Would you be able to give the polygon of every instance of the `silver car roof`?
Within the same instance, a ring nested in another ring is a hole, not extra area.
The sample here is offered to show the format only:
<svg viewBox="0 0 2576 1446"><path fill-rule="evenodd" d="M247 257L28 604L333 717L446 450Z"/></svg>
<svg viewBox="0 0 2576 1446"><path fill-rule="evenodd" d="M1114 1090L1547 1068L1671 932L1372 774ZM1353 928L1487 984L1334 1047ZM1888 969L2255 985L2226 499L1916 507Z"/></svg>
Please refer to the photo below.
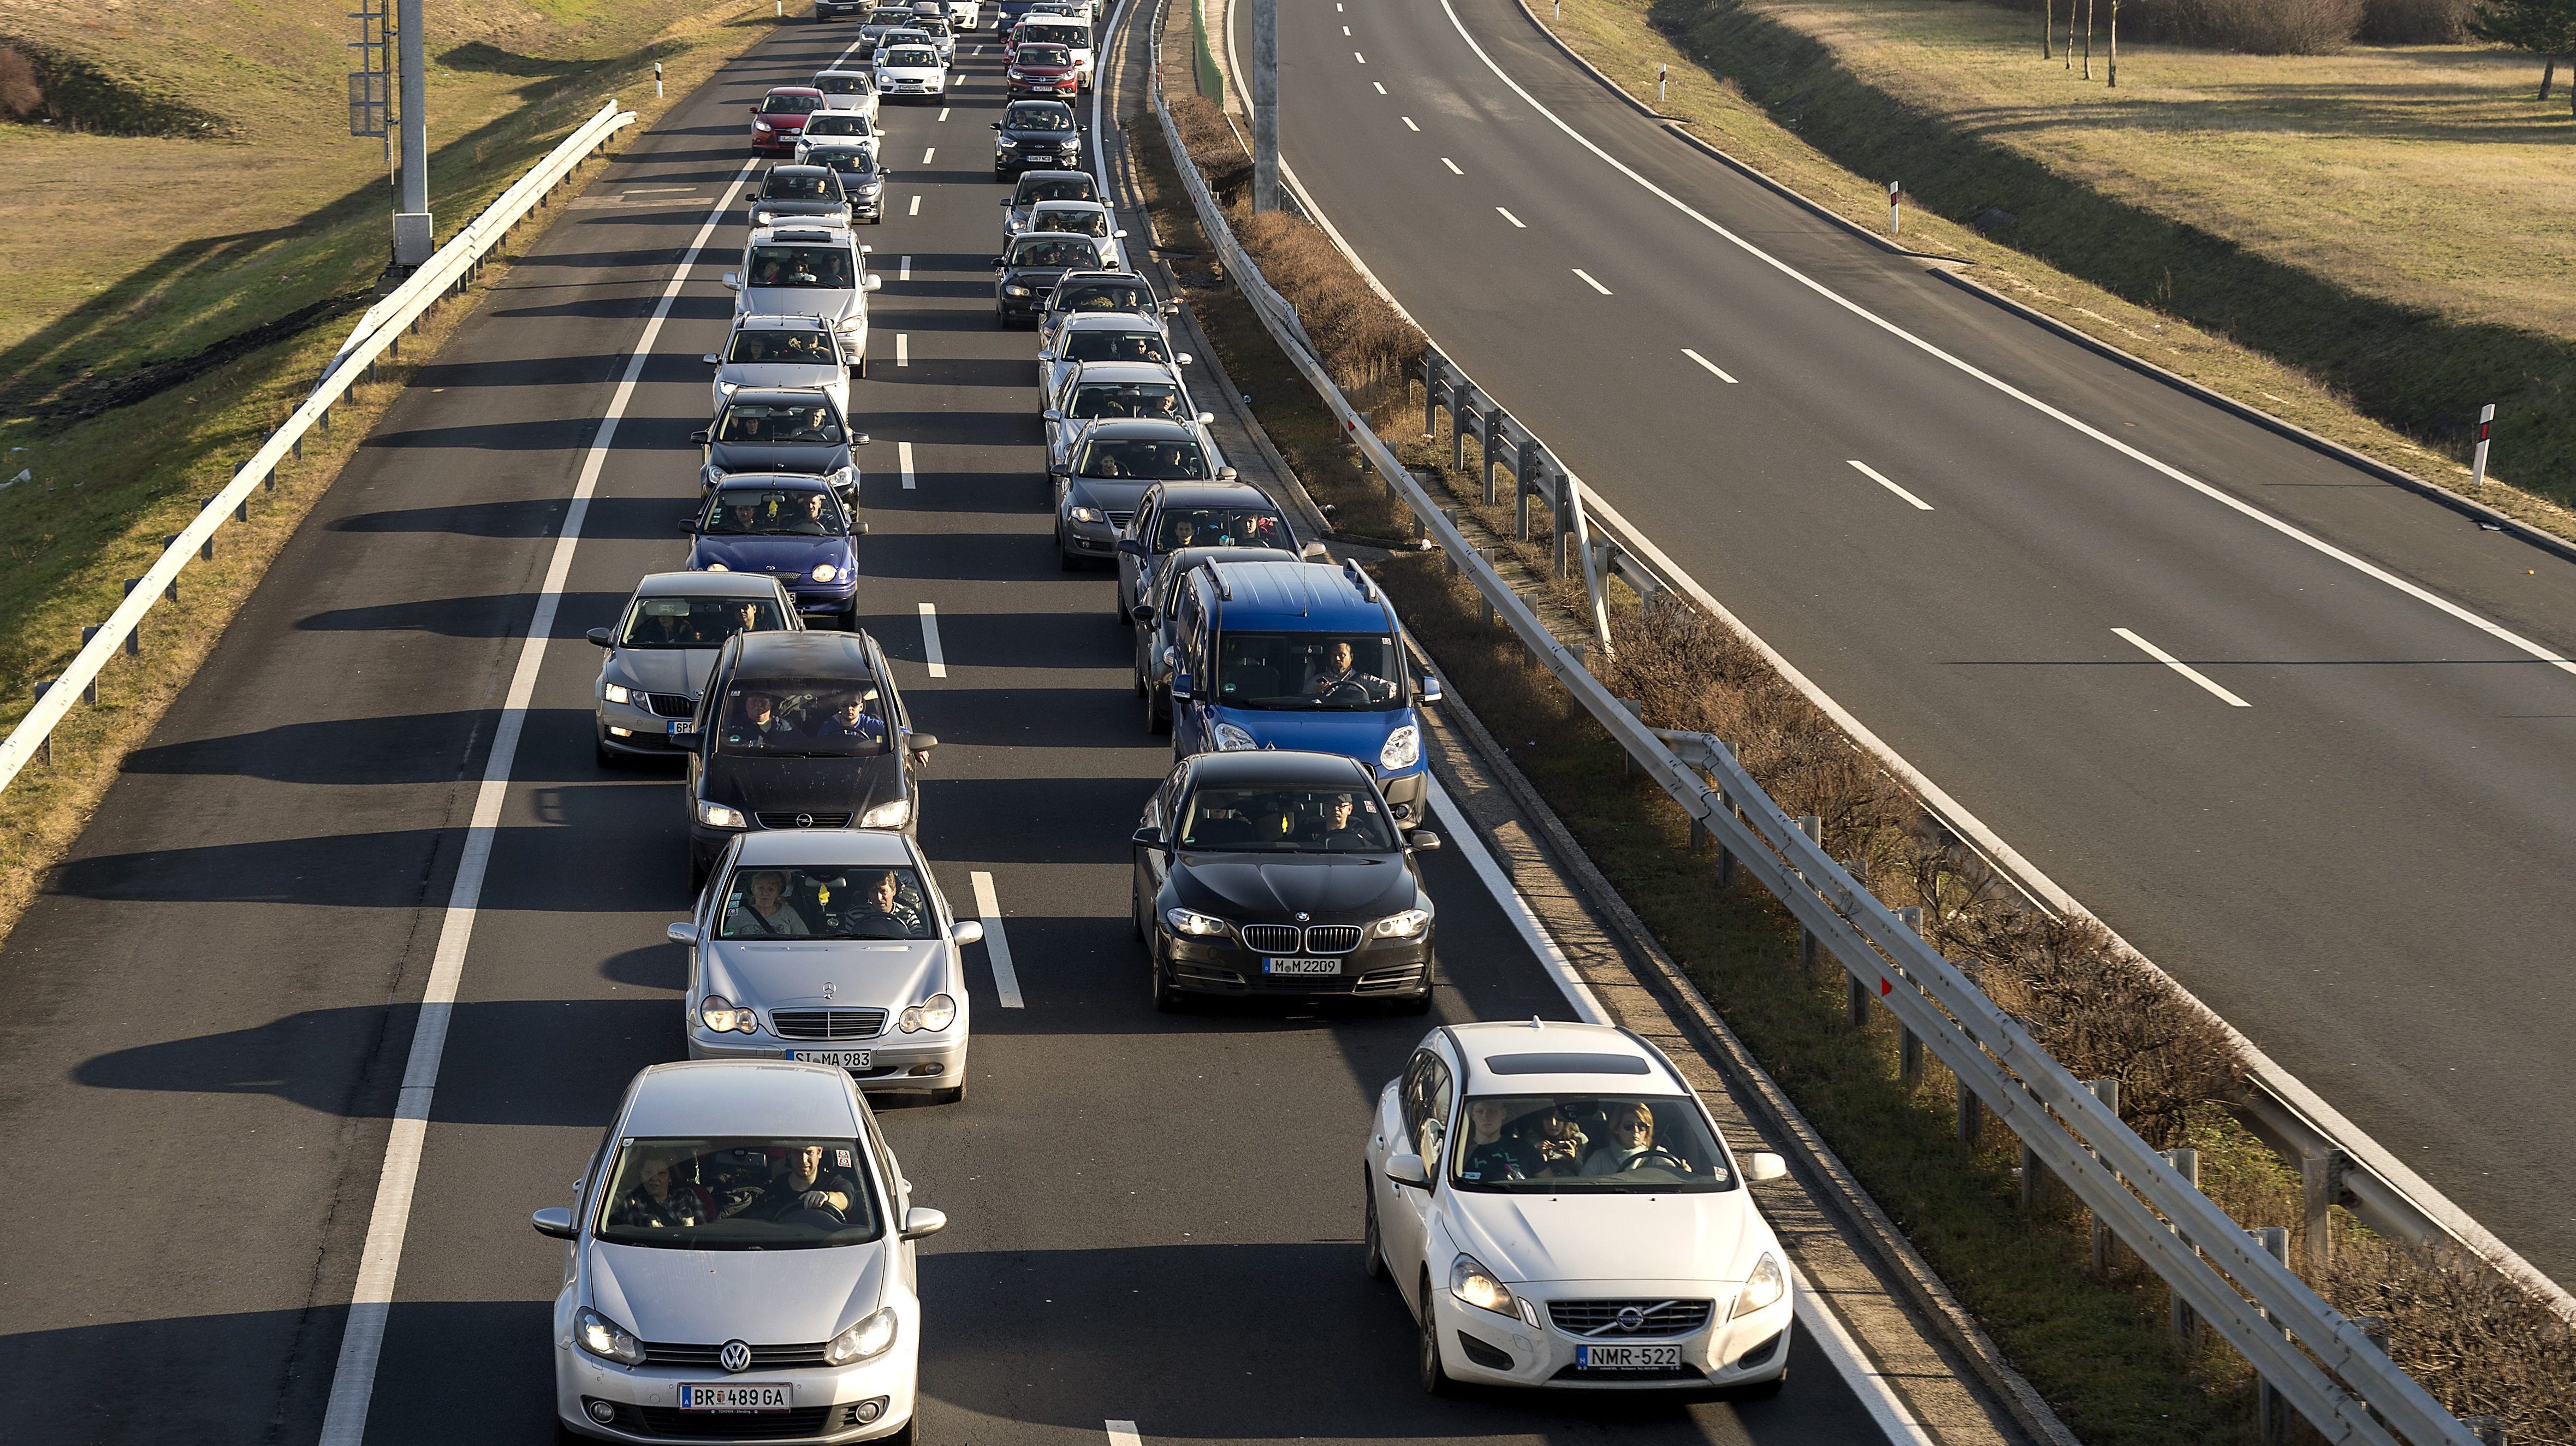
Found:
<svg viewBox="0 0 2576 1446"><path fill-rule="evenodd" d="M637 1079L619 1130L627 1137L761 1137L854 1138L860 1128L847 1073L841 1068L780 1061L707 1060L669 1063L648 1067Z"/></svg>
<svg viewBox="0 0 2576 1446"><path fill-rule="evenodd" d="M1128 312L1083 312L1074 314L1065 324L1064 331L1093 330L1146 331L1161 335L1164 329L1157 321L1140 313Z"/></svg>
<svg viewBox="0 0 2576 1446"><path fill-rule="evenodd" d="M900 832L845 829L815 829L811 830L760 830L744 835L736 863L741 866L856 866L907 867L918 863Z"/></svg>
<svg viewBox="0 0 2576 1446"><path fill-rule="evenodd" d="M774 597L776 584L765 575L744 573L717 573L702 571L674 571L646 574L639 582L635 590L638 597Z"/></svg>
<svg viewBox="0 0 2576 1446"><path fill-rule="evenodd" d="M1452 1026L1443 1031L1460 1053L1469 1092L1532 1094L1569 1093L1640 1094L1684 1094L1689 1092L1664 1059L1616 1026L1536 1020L1511 1023L1492 1021ZM1495 1060L1512 1056L1526 1056L1511 1073L1498 1073L1491 1067ZM1574 1067L1586 1061L1600 1061L1596 1067L1545 1068L1551 1055Z"/></svg>
<svg viewBox="0 0 2576 1446"><path fill-rule="evenodd" d="M818 313L758 313L737 318L734 323L734 330L811 330L825 327L825 319Z"/></svg>
<svg viewBox="0 0 2576 1446"><path fill-rule="evenodd" d="M1131 382L1136 381L1177 381L1172 369L1159 363L1130 361L1105 360L1077 362L1077 381Z"/></svg>

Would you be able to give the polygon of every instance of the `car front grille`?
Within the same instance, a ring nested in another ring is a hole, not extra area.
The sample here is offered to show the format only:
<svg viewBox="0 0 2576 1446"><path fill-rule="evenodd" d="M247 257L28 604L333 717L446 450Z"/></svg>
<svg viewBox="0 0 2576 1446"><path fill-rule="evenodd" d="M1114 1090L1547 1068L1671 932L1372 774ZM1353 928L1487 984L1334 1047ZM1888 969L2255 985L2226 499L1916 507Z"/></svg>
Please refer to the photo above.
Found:
<svg viewBox="0 0 2576 1446"><path fill-rule="evenodd" d="M813 828L846 828L853 817L849 812L829 813L807 813L761 812L754 815L762 829L785 830Z"/></svg>
<svg viewBox="0 0 2576 1446"><path fill-rule="evenodd" d="M1593 1339L1620 1340L1683 1336L1705 1328L1712 1314L1711 1300L1610 1299L1606 1300L1552 1301L1548 1303L1550 1320L1559 1330ZM1632 1328L1622 1327L1622 1311L1635 1310L1638 1324Z"/></svg>
<svg viewBox="0 0 2576 1446"><path fill-rule="evenodd" d="M755 1345L750 1347L751 1363L748 1369L776 1369L824 1363L826 1347L824 1343L789 1345ZM644 1345L647 1364L705 1367L719 1370L720 1344L648 1343Z"/></svg>
<svg viewBox="0 0 2576 1446"><path fill-rule="evenodd" d="M1111 510L1105 513L1108 523L1115 529L1123 531L1132 521L1135 515L1134 509L1121 511Z"/></svg>
<svg viewBox="0 0 2576 1446"><path fill-rule="evenodd" d="M773 1032L783 1038L806 1040L841 1040L870 1038L884 1032L888 1012L881 1009L846 1010L830 1009L786 1009L773 1011L771 1017Z"/></svg>
<svg viewBox="0 0 2576 1446"><path fill-rule="evenodd" d="M833 1408L828 1406L768 1412L684 1412L675 1408L619 1406L617 1425L636 1434L676 1440L703 1439L737 1440L752 1439L791 1439L819 1435L828 1430Z"/></svg>
<svg viewBox="0 0 2576 1446"><path fill-rule="evenodd" d="M695 716L696 701L684 694L652 693L640 694L645 710L655 716L670 718Z"/></svg>
<svg viewBox="0 0 2576 1446"><path fill-rule="evenodd" d="M1253 924L1241 926L1240 933L1247 949L1264 954L1293 954L1298 947L1301 932L1293 925Z"/></svg>
<svg viewBox="0 0 2576 1446"><path fill-rule="evenodd" d="M1361 925L1316 925L1306 929L1306 949L1313 954L1337 954L1349 952L1357 947L1362 935Z"/></svg>
<svg viewBox="0 0 2576 1446"><path fill-rule="evenodd" d="M1296 954L1331 955L1347 953L1356 948L1362 937L1362 925L1313 925L1301 930L1298 926L1278 924L1247 924L1239 927L1243 943L1251 951L1268 955Z"/></svg>

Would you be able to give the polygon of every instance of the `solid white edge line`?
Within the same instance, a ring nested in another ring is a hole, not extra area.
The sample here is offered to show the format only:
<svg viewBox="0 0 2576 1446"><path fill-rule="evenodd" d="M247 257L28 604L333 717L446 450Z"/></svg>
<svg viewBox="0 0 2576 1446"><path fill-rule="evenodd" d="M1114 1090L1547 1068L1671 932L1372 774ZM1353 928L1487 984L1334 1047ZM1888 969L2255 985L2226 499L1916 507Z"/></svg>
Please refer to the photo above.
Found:
<svg viewBox="0 0 2576 1446"><path fill-rule="evenodd" d="M1685 203L1610 154L1557 115L1500 68L1462 24L1450 0L1440 0L1453 26L1488 69L1561 131L1652 194L1754 258L1854 316L2083 435L2283 535L2455 618L2559 670L2576 675L2576 660L2570 660L2471 611L2160 460L1911 333L1824 286Z"/></svg>
<svg viewBox="0 0 2576 1446"><path fill-rule="evenodd" d="M917 605L924 642L925 658L929 674L933 678L946 678L947 672L938 627L938 621L934 603L922 602Z"/></svg>
<svg viewBox="0 0 2576 1446"><path fill-rule="evenodd" d="M1609 1024L1609 1016L1531 909L1436 777L1429 778L1427 793L1432 809L1448 831L1447 840L1462 853L1544 970L1563 992L1579 1019L1586 1023Z"/></svg>
<svg viewBox="0 0 2576 1446"><path fill-rule="evenodd" d="M1527 229L1526 225L1522 222L1506 208L1497 205L1496 210L1504 219L1517 229Z"/></svg>
<svg viewBox="0 0 2576 1446"><path fill-rule="evenodd" d="M896 333L895 365L900 368L908 367L908 334Z"/></svg>
<svg viewBox="0 0 2576 1446"><path fill-rule="evenodd" d="M747 162L709 215L673 273L641 333L585 458L497 721L419 1009L321 1430L322 1446L357 1446L364 1435L446 1037L519 743L586 516L618 427L671 308L713 232L729 215L732 202L758 163Z"/></svg>
<svg viewBox="0 0 2576 1446"><path fill-rule="evenodd" d="M1917 509L1925 511L1936 510L1931 505L1867 464L1856 459L1847 459L1849 465L1907 502Z"/></svg>
<svg viewBox="0 0 2576 1446"><path fill-rule="evenodd" d="M1608 296L1613 294L1610 289L1606 287L1582 268L1572 268L1573 273L1583 280L1601 295Z"/></svg>
<svg viewBox="0 0 2576 1446"><path fill-rule="evenodd" d="M1727 384L1736 384L1738 380L1691 348L1682 348L1682 354Z"/></svg>
<svg viewBox="0 0 2576 1446"><path fill-rule="evenodd" d="M1110 1446L1141 1446L1141 1439L1136 1423L1131 1420L1108 1420L1103 1423Z"/></svg>
<svg viewBox="0 0 2576 1446"><path fill-rule="evenodd" d="M1815 1291L1802 1270L1791 1260L1795 1294L1792 1312L1838 1373L1852 1387L1857 1400L1890 1441L1905 1446L1932 1446L1932 1439L1881 1370L1869 1358L1838 1317Z"/></svg>
<svg viewBox="0 0 2576 1446"><path fill-rule="evenodd" d="M979 917L985 928L984 943L993 975L997 997L1002 1007L1016 1009L1025 1007L992 877L989 872L971 872L970 880Z"/></svg>
<svg viewBox="0 0 2576 1446"><path fill-rule="evenodd" d="M913 443L905 440L897 443L898 462L901 479L902 490L916 490L916 479Z"/></svg>
<svg viewBox="0 0 2576 1446"><path fill-rule="evenodd" d="M2250 708L2250 703L2226 689L2194 668L2125 627L2113 627L2113 632L2153 658L2235 708Z"/></svg>

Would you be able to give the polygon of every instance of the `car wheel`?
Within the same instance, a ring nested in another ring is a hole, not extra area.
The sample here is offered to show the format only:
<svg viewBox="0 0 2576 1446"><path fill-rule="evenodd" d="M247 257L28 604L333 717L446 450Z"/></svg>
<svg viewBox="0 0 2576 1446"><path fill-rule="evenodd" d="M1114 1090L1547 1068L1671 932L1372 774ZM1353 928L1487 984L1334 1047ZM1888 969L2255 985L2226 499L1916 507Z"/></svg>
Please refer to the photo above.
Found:
<svg viewBox="0 0 2576 1446"><path fill-rule="evenodd" d="M1161 702L1159 689L1148 688L1146 695L1145 706L1147 728L1150 734L1163 734L1169 732L1171 725L1170 715Z"/></svg>
<svg viewBox="0 0 2576 1446"><path fill-rule="evenodd" d="M605 770L615 770L622 766L622 756L609 748L604 741L595 739L595 756L598 766Z"/></svg>
<svg viewBox="0 0 2576 1446"><path fill-rule="evenodd" d="M907 1421L904 1427L892 1434L878 1439L872 1446L914 1446L916 1421Z"/></svg>
<svg viewBox="0 0 2576 1446"><path fill-rule="evenodd" d="M858 602L855 595L851 603L836 614L835 621L839 630L846 633L855 633L860 630Z"/></svg>
<svg viewBox="0 0 2576 1446"><path fill-rule="evenodd" d="M1786 1370L1781 1375L1768 1380L1739 1388L1730 1394L1735 1400L1751 1400L1768 1399L1778 1396L1785 1385Z"/></svg>
<svg viewBox="0 0 2576 1446"><path fill-rule="evenodd" d="M1365 1204L1363 1248L1363 1269L1368 1278L1375 1280L1386 1280L1391 1278L1384 1256L1379 1216L1375 1200L1374 1181L1364 1163L1363 1178Z"/></svg>
<svg viewBox="0 0 2576 1446"><path fill-rule="evenodd" d="M693 854L688 865L688 889L692 903L702 893L710 871L709 866L699 861Z"/></svg>
<svg viewBox="0 0 2576 1446"><path fill-rule="evenodd" d="M1167 977L1161 951L1154 940L1149 937L1148 945L1151 994L1155 1007L1159 1012L1170 1013L1180 1012L1184 1006L1181 996L1171 987Z"/></svg>
<svg viewBox="0 0 2576 1446"><path fill-rule="evenodd" d="M933 1091L932 1096L932 1103L942 1105L949 1105L961 1102L965 1094L965 1086L959 1086ZM906 1435L910 1428L906 1427Z"/></svg>
<svg viewBox="0 0 2576 1446"><path fill-rule="evenodd" d="M1420 1383L1425 1393L1437 1396L1453 1394L1455 1382L1446 1372L1438 1336L1438 1323L1433 1301L1431 1281L1427 1273L1421 1279L1419 1292L1418 1365Z"/></svg>
<svg viewBox="0 0 2576 1446"><path fill-rule="evenodd" d="M1122 625L1132 625L1133 621L1123 594L1123 586L1113 590L1112 612L1114 620Z"/></svg>
<svg viewBox="0 0 2576 1446"><path fill-rule="evenodd" d="M857 365L854 370L856 375L861 378L866 378L868 374L868 357L863 350L858 359Z"/></svg>
<svg viewBox="0 0 2576 1446"><path fill-rule="evenodd" d="M1143 905L1140 893L1131 882L1131 933L1140 943L1146 939Z"/></svg>
<svg viewBox="0 0 2576 1446"><path fill-rule="evenodd" d="M1395 1007L1395 1012L1402 1015L1417 1016L1426 1014L1430 1011L1433 999L1431 988L1427 984L1418 996L1399 1001Z"/></svg>

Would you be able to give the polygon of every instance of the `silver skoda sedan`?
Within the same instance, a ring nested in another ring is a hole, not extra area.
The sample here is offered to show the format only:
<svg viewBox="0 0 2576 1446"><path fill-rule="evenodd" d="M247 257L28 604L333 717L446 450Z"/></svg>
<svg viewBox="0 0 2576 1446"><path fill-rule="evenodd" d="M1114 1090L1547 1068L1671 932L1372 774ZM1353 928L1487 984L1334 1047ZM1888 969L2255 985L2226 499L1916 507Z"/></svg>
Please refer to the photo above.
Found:
<svg viewBox="0 0 2576 1446"><path fill-rule="evenodd" d="M912 1443L920 1329L914 1242L945 1227L941 1212L911 1206L903 1175L861 1095L843 1070L776 1061L672 1063L639 1073L574 1189L575 1205L534 1211L537 1232L568 1243L552 1328L558 1420L565 1431L609 1441L728 1440Z"/></svg>
<svg viewBox="0 0 2576 1446"><path fill-rule="evenodd" d="M668 733L668 719L693 717L718 650L734 633L747 630L803 630L793 599L773 578L762 574L685 571L649 574L641 579L613 627L589 629L586 639L606 651L594 688L596 753L605 766L633 757L676 758Z"/></svg>
<svg viewBox="0 0 2576 1446"><path fill-rule="evenodd" d="M953 1103L963 1097L971 1021L959 947L982 939L981 922L954 920L918 848L901 830L767 828L738 836L710 874L692 921L670 925L669 937L692 947L683 1004L691 1059L783 1059L839 1067L867 1091L927 1093L938 1103Z"/></svg>

